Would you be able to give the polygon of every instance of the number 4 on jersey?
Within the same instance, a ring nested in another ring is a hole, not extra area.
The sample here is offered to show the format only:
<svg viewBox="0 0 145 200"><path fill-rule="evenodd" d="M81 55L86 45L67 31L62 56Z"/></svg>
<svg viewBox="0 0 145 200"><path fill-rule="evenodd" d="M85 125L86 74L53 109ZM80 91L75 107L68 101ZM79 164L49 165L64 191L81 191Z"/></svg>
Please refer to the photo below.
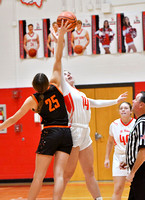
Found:
<svg viewBox="0 0 145 200"><path fill-rule="evenodd" d="M82 96L83 102L83 108L87 107L86 108L86 110L89 110L89 100L85 97Z"/></svg>
<svg viewBox="0 0 145 200"><path fill-rule="evenodd" d="M127 137L120 135L120 142L124 144L125 146L127 144L129 135L127 135L125 136Z"/></svg>

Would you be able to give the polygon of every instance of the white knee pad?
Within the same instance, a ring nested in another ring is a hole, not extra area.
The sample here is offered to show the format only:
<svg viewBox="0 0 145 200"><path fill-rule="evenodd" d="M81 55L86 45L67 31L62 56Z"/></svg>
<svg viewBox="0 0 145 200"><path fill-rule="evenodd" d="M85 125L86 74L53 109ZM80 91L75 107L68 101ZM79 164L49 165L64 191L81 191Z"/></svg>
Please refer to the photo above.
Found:
<svg viewBox="0 0 145 200"><path fill-rule="evenodd" d="M94 200L103 200L103 198L102 197L98 197Z"/></svg>

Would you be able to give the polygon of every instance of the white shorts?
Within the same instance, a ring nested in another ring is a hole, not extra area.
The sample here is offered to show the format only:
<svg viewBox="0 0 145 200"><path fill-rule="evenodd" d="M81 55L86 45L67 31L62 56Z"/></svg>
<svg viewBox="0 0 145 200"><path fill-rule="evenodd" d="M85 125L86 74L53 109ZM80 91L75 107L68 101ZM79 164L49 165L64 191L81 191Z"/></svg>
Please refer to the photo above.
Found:
<svg viewBox="0 0 145 200"><path fill-rule="evenodd" d="M129 46L130 46L134 44L134 42L131 42L126 44Z"/></svg>
<svg viewBox="0 0 145 200"><path fill-rule="evenodd" d="M110 45L102 45L103 48L110 48Z"/></svg>
<svg viewBox="0 0 145 200"><path fill-rule="evenodd" d="M92 142L90 135L90 129L89 127L85 128L74 126L72 126L71 129L72 136L73 142L73 147L78 147L78 146L80 147L80 151L81 151L87 148Z"/></svg>
<svg viewBox="0 0 145 200"><path fill-rule="evenodd" d="M112 174L114 176L127 176L128 174L128 170L126 169L120 169L120 167L119 167L121 162L125 161L125 155L123 154L118 154L114 153L113 158Z"/></svg>

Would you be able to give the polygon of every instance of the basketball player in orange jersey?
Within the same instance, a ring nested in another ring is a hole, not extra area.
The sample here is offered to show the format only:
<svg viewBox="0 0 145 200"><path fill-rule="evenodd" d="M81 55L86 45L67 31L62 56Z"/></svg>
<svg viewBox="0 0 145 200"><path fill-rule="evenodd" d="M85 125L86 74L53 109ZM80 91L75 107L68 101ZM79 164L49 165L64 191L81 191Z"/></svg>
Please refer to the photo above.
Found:
<svg viewBox="0 0 145 200"><path fill-rule="evenodd" d="M0 125L0 130L7 128L15 123L20 119L30 110L37 112L42 118L43 129L41 135L40 142L36 152L36 158L34 178L29 191L28 200L35 200L41 188L43 180L53 157L55 154L54 169L54 185L53 200L61 200L64 184L64 180L63 176L67 161L72 148L72 138L70 129L68 126L68 117L64 101L63 95L61 91L61 71L56 69L59 67L61 61L60 60L62 53L61 49L63 49L63 36L60 36L60 40L58 37L58 44L57 48L55 61L51 78L50 83L46 75L42 73L36 74L32 82L33 87L36 91L36 93L28 97L25 101L21 107L15 114ZM35 137L33 132L31 137Z"/></svg>
<svg viewBox="0 0 145 200"><path fill-rule="evenodd" d="M124 26L123 27L123 36L125 37L126 43L128 47L128 52L130 52L132 48L133 52L136 52L137 51L135 46L134 43L133 38L135 38L137 34L136 31L136 29L132 28L132 25L131 27L129 19L128 17L124 17L123 22Z"/></svg>
<svg viewBox="0 0 145 200"><path fill-rule="evenodd" d="M24 48L27 54L27 58L30 58L29 54L29 50L33 48L37 50L38 50L40 45L39 42L39 38L38 34L36 34L33 30L33 24L29 24L28 27L28 32L29 33L25 34L24 39Z"/></svg>
<svg viewBox="0 0 145 200"><path fill-rule="evenodd" d="M117 99L113 100L96 100L87 98L85 94L76 89L74 85L74 80L70 72L65 71L64 74L62 72L61 84L64 97L66 106L68 113L69 119L69 123L71 127L71 131L73 140L73 147L70 156L68 160L67 166L65 170L64 176L65 186L72 176L76 168L78 159L80 163L83 171L88 189L92 196L94 200L102 200L102 199L98 185L97 181L96 181L94 173L93 164L94 159L93 154L92 141L90 137L90 130L89 125L91 114L91 107L96 107L94 108L101 107L110 106L115 104L118 103L126 98L126 93L120 95ZM67 30L67 22L64 26L62 25L59 31L59 36L60 34L63 38ZM61 65L61 60L62 52L59 56L59 58L60 62L57 69L61 72L62 63ZM63 47L61 45L61 51L63 51Z"/></svg>
<svg viewBox="0 0 145 200"><path fill-rule="evenodd" d="M121 198L125 184L126 178L128 174L127 171L127 169L123 170L124 169L120 169L120 163L125 161L125 157L126 145L128 141L128 138L129 134L133 127L135 123L135 118L134 120L131 116L132 112L132 107L130 103L128 102L124 102L120 104L119 109L120 118L112 122L109 129L109 136L106 149L106 153L104 165L107 168L111 167L110 166L110 162L109 157L113 147L114 146L113 164L112 168L112 172L114 183L114 192L112 198L112 200L121 200Z"/></svg>
<svg viewBox="0 0 145 200"><path fill-rule="evenodd" d="M114 35L115 35L113 31L109 26L109 23L107 19L106 21L105 19L104 24L103 28L102 28L95 32L96 36L97 37L99 38L103 48L104 48L105 52L105 54L110 54L110 44L113 39L114 39Z"/></svg>
<svg viewBox="0 0 145 200"><path fill-rule="evenodd" d="M54 56L55 40L55 39L53 35L52 34L51 32L48 36L47 45L47 46L51 52L51 56ZM58 37L58 27L57 22L53 22L52 25L53 30L56 36Z"/></svg>
<svg viewBox="0 0 145 200"><path fill-rule="evenodd" d="M88 31L82 28L82 22L81 20L77 20L76 30L73 32L72 31L71 40L71 44L73 49L74 49L76 45L81 45L83 48L83 54L86 55L87 53L86 49L90 41L89 35Z"/></svg>

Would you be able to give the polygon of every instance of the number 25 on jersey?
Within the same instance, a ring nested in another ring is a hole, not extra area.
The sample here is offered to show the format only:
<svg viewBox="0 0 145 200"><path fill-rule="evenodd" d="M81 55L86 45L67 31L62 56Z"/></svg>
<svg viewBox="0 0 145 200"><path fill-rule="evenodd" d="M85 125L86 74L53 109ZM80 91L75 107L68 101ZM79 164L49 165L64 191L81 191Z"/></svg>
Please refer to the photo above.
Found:
<svg viewBox="0 0 145 200"><path fill-rule="evenodd" d="M54 95L49 98L45 100L45 103L49 105L49 111L51 112L55 110L60 107L60 105L58 101L58 98L57 100L55 95Z"/></svg>

